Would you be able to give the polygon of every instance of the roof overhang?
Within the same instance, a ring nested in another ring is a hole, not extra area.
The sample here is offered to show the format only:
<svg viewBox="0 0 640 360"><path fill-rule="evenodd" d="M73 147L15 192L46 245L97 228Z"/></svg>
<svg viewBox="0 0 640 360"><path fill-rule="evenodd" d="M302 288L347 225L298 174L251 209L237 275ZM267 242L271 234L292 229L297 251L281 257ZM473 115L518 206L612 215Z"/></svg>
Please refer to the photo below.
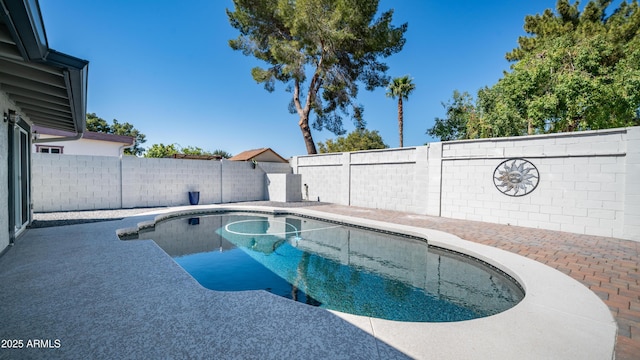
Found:
<svg viewBox="0 0 640 360"><path fill-rule="evenodd" d="M43 127L36 125L32 126L32 132L38 136L35 142L40 143L57 142L61 138L68 138L73 136L75 134L69 132L60 130ZM94 140L117 143L125 145L135 145L135 137L131 136L89 131L85 131L82 136L82 139L87 140ZM44 137L41 135L49 136L51 137Z"/></svg>
<svg viewBox="0 0 640 360"><path fill-rule="evenodd" d="M80 135L84 132L86 121L86 108L88 61L49 49L39 6L38 0L0 0L0 90L6 93L31 123L44 127L66 131Z"/></svg>

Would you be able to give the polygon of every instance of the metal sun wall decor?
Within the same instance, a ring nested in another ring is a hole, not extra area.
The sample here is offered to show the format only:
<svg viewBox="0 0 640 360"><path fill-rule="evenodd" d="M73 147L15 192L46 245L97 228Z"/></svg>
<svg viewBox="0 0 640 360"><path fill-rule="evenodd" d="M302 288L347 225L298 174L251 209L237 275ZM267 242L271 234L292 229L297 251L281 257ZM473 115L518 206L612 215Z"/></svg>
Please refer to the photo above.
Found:
<svg viewBox="0 0 640 360"><path fill-rule="evenodd" d="M497 189L505 195L517 197L526 195L532 192L537 187L539 180L539 173L536 167L530 162L524 159L518 158L510 158L499 164L494 171L493 178L494 183Z"/></svg>

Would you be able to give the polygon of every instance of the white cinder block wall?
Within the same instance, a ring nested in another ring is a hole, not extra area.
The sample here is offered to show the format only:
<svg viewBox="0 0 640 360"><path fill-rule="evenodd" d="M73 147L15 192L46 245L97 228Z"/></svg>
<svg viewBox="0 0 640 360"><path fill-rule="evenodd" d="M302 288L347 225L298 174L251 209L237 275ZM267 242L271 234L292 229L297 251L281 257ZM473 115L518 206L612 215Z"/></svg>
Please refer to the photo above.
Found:
<svg viewBox="0 0 640 360"><path fill-rule="evenodd" d="M126 208L139 207L167 206L184 205L188 204L188 191L200 191L200 204L220 203L220 162L212 161L173 159L161 159L139 158L125 155L122 159L122 176L123 192L122 207Z"/></svg>
<svg viewBox="0 0 640 360"><path fill-rule="evenodd" d="M446 142L419 147L293 157L291 161L293 173L301 175L301 191L303 199L364 207L395 210L423 214L630 239L640 241L640 127L574 133ZM254 169L251 163L246 162L158 159L89 157L48 154L33 154L33 194L34 212L129 207L188 205L187 191L200 190L200 204L268 199L265 173L291 173L292 169L285 165L260 164ZM528 195L517 197L507 196L498 191L493 181L494 170L503 161L510 158L524 158L536 166L540 175L539 186Z"/></svg>
<svg viewBox="0 0 640 360"><path fill-rule="evenodd" d="M442 161L442 179L441 216L474 220L605 236L623 237L624 223L626 130L620 130L541 136L454 142L443 144ZM497 191L492 176L495 169L505 158L522 157L536 166L540 175L539 186L528 195L517 197L506 196Z"/></svg>
<svg viewBox="0 0 640 360"><path fill-rule="evenodd" d="M302 175L302 183L308 185L310 199L363 207L405 211L415 213L596 235L640 240L640 127L573 133L435 143L422 147L296 157L290 160L295 173ZM524 158L536 166L540 175L539 186L528 195L517 197L507 196L498 191L493 181L494 170L503 161L510 158Z"/></svg>
<svg viewBox="0 0 640 360"><path fill-rule="evenodd" d="M344 179L344 173L343 168L348 166L343 164L343 154L321 154L323 155L295 157L291 159L291 163L295 173L302 175L302 194L303 200L320 201L341 204L348 204L348 179ZM345 199L345 192L347 196Z"/></svg>
<svg viewBox="0 0 640 360"><path fill-rule="evenodd" d="M355 152L351 154L350 160L351 168L350 182L351 186L351 196L350 201L351 205L372 208L378 208L402 211L415 211L416 199L414 191L414 184L418 184L417 173L417 148L403 148L384 151Z"/></svg>
<svg viewBox="0 0 640 360"><path fill-rule="evenodd" d="M222 161L222 203L245 201L260 200L265 199L265 172L258 167L253 167L251 162Z"/></svg>
<svg viewBox="0 0 640 360"><path fill-rule="evenodd" d="M119 208L121 204L121 192L119 166L119 161L118 157L94 156L75 156L55 154L32 153L32 200L34 204L34 211L53 211L76 210L107 209Z"/></svg>
<svg viewBox="0 0 640 360"><path fill-rule="evenodd" d="M624 186L624 236L635 236L635 240L640 239L640 127L629 128L626 137L625 175Z"/></svg>
<svg viewBox="0 0 640 360"><path fill-rule="evenodd" d="M272 201L287 202L293 202L302 201L301 188L302 188L301 175L276 173L271 173L266 175L266 184L267 198Z"/></svg>
<svg viewBox="0 0 640 360"><path fill-rule="evenodd" d="M32 195L35 212L61 211L185 205L189 204L188 191L200 191L200 204L260 200L265 200L265 172L259 167L254 168L247 162L170 159L154 159L126 156L121 159L114 157L43 154L33 154L32 173L33 190ZM286 171L284 166L274 166L274 171Z"/></svg>
<svg viewBox="0 0 640 360"><path fill-rule="evenodd" d="M260 169L264 172L270 174L278 173L279 174L290 174L292 173L292 169L289 163L277 163L259 162L256 167Z"/></svg>

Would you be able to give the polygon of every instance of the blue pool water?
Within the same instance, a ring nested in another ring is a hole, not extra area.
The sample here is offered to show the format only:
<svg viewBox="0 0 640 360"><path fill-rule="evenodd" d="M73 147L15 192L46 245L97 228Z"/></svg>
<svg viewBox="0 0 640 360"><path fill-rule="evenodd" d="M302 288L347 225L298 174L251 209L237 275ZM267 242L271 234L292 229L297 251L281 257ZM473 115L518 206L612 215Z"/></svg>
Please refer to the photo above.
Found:
<svg viewBox="0 0 640 360"><path fill-rule="evenodd" d="M205 288L220 291L263 290L303 303L353 314L402 321L439 322L467 320L496 314L517 304L525 296L519 286L503 274L473 259L427 246L424 241L310 219L293 216L276 216L228 213L230 214L200 216L198 220L179 218L159 223L153 232L141 234L138 238L153 239Z"/></svg>

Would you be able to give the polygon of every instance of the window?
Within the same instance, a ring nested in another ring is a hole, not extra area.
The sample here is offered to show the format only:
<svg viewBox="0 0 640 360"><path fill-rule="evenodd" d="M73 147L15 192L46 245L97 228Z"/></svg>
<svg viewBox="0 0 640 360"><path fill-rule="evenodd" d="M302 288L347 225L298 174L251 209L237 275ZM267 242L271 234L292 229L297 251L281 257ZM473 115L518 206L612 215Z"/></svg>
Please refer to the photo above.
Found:
<svg viewBox="0 0 640 360"><path fill-rule="evenodd" d="M36 145L36 152L43 153L62 154L63 152L63 147L61 146L48 146Z"/></svg>

